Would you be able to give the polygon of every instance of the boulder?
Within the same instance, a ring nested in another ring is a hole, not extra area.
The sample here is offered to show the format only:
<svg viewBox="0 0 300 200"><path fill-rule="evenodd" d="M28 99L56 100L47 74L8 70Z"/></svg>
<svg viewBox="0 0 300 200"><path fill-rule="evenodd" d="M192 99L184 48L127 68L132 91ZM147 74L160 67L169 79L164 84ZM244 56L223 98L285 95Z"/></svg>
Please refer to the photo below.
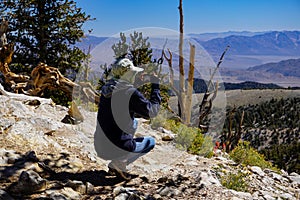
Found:
<svg viewBox="0 0 300 200"><path fill-rule="evenodd" d="M22 171L22 173L20 175L18 182L11 185L9 189L9 192L12 194L32 194L44 191L45 189L46 191L47 184L46 180L40 177L39 174L33 171L29 170L30 171Z"/></svg>

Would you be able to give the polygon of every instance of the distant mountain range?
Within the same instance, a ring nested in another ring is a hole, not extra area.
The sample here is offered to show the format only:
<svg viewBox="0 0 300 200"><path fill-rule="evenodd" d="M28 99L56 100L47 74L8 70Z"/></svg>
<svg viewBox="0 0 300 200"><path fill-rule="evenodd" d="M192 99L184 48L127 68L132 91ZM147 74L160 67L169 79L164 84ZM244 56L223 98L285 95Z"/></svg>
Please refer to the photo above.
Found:
<svg viewBox="0 0 300 200"><path fill-rule="evenodd" d="M200 34L194 33L189 34L187 35L193 38L196 38L201 41L206 41L211 40L217 38L224 38L230 36L253 36L263 34L271 31L258 32L242 31L229 31L225 32L221 32L213 33L215 32L209 33L198 33Z"/></svg>
<svg viewBox="0 0 300 200"><path fill-rule="evenodd" d="M269 55L286 56L300 56L300 31L281 31L259 32L249 32L245 31L241 32L236 32L228 31L230 32L214 33L190 34L187 35L194 39L202 45L210 54L215 55L221 55L221 54L227 45L231 46L230 53L232 55L254 55L265 56ZM89 45L93 48L108 38L109 37L100 37L89 35L76 45L77 46L82 49L88 49ZM213 38L208 40L207 38Z"/></svg>
<svg viewBox="0 0 300 200"><path fill-rule="evenodd" d="M224 68L220 70L223 80L227 82L236 82L251 81L267 83L274 83L286 87L300 87L300 58L298 59L291 59L285 60L278 62L267 63L265 64L247 68L247 69L236 70L232 69Z"/></svg>
<svg viewBox="0 0 300 200"><path fill-rule="evenodd" d="M283 31L281 32L275 31L269 32L262 34L251 36L232 35L224 38L218 38L206 41L202 41L196 38L195 38L208 52L212 54L216 54L220 55L224 49L227 45L231 46L231 51L230 49L231 54L238 55L277 55L281 56L285 55L292 56L300 56L300 31Z"/></svg>
<svg viewBox="0 0 300 200"><path fill-rule="evenodd" d="M266 83L274 83L283 86L300 86L300 31L280 31L250 32L246 31L240 32L231 32L215 33L189 34L190 37L203 46L205 50L209 53L216 63L227 45L231 46L225 57L220 69L224 82L235 82L252 81ZM93 49L99 44L107 39L107 37L98 37L89 35L89 36L83 39L82 42L77 44L77 46L87 52L89 48ZM98 56L109 53L110 49L98 53ZM162 39L156 39L158 40L153 42L161 42ZM115 41L119 41L117 37Z"/></svg>
<svg viewBox="0 0 300 200"><path fill-rule="evenodd" d="M238 34L227 36L228 37L217 38L205 41L201 40L201 38L194 37L195 40L203 46L212 57L216 63L220 56L228 44L231 47L226 56L222 65L222 67L233 69L245 69L252 66L264 64L270 62L277 62L288 59L296 58L300 58L300 31L272 31L260 34L245 36L245 34L238 35Z"/></svg>
<svg viewBox="0 0 300 200"><path fill-rule="evenodd" d="M282 60L296 58L300 58L300 31L279 31L257 32L247 32L249 31L238 32L228 31L230 32L214 33L190 34L188 35L204 47L207 52L211 55L213 59L217 62L220 56L228 44L231 47L226 55L222 64L222 67L233 69L246 69L246 68L271 62L278 62ZM92 49L108 38L106 37L98 37L89 35L80 42L76 46L87 51L90 45Z"/></svg>
<svg viewBox="0 0 300 200"><path fill-rule="evenodd" d="M299 77L300 79L300 58L298 59L293 59L285 60L275 63L269 63L261 65L248 68L247 71L258 71L263 73L267 72L268 73L278 73L283 75L284 76L290 76Z"/></svg>

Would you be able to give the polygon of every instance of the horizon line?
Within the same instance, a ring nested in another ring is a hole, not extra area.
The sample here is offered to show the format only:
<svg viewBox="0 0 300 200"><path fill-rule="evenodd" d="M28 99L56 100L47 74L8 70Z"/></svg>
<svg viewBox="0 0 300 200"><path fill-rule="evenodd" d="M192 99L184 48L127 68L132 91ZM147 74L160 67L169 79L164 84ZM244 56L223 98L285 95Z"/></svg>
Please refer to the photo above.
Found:
<svg viewBox="0 0 300 200"><path fill-rule="evenodd" d="M255 31L245 30L234 30L222 31L218 31L198 32L192 32L186 33L183 35L202 34L216 34L233 33L260 33L277 32L287 32L300 31L300 29L283 29L281 30L259 30ZM135 29L129 29L124 31L124 30L117 33L112 34L108 35L102 35L96 34L85 32L84 32L86 36L104 37L111 37L118 34L122 32L123 33L129 31L129 30L133 30ZM141 28L136 28L139 29ZM174 31L176 31L175 29Z"/></svg>

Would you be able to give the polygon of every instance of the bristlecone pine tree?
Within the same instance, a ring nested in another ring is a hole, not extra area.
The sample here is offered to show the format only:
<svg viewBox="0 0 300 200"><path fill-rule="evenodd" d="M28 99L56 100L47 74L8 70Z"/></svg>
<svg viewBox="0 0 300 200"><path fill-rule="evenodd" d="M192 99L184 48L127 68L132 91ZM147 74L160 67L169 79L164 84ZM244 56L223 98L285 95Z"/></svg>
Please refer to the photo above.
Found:
<svg viewBox="0 0 300 200"><path fill-rule="evenodd" d="M144 37L142 32L138 32L134 31L133 33L129 35L130 41L126 41L128 39L124 33L120 33L120 40L115 44L112 47L115 55L113 56L117 59L122 58L128 58L132 60L135 65L144 68L145 72L150 74L154 71L159 71L159 65L157 62L158 58L154 59L152 51L150 42L148 41L149 37ZM168 107L167 103L169 98L168 90L170 89L163 85L160 85L161 92L162 98L162 104L164 107ZM144 84L138 89L147 97L149 97L151 88L150 84ZM100 66L104 71L104 79L108 78L109 72L109 66L107 64ZM99 82L98 91L105 84L105 80L100 80ZM158 74L161 78L165 75Z"/></svg>
<svg viewBox="0 0 300 200"><path fill-rule="evenodd" d="M57 67L64 75L67 69L71 69L77 71L82 64L82 60L87 56L80 49L74 46L84 35L82 28L83 23L91 19L90 15L86 15L82 10L76 6L76 2L69 0L8 0L4 1L1 1L0 8L4 16L9 22L9 29L7 35L7 40L15 43L15 49L13 62L11 66L17 65L23 67L23 69L18 68L18 72L26 70L28 73L40 62L46 63L50 66ZM25 65L30 67L24 68Z"/></svg>

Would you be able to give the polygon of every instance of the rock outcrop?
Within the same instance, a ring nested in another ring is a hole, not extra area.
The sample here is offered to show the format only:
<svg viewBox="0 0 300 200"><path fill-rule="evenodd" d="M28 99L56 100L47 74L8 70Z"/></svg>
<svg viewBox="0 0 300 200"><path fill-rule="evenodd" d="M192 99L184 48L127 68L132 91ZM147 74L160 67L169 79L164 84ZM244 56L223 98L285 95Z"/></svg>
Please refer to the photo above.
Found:
<svg viewBox="0 0 300 200"><path fill-rule="evenodd" d="M124 181L107 173L107 166L108 162L97 157L94 149L93 138L96 122L96 113L83 110L80 110L85 120L77 125L67 124L60 121L69 113L67 108L50 103L30 104L22 99L14 99L0 94L0 199L106 199L130 200L137 199L242 199L270 200L275 199L288 199L295 200L300 199L300 175L293 173L289 174L283 171L279 173L268 169L264 170L256 166L241 166L232 161L226 154L217 154L210 159L201 156L191 155L176 148L172 140L172 133L167 133L162 129L158 131L152 130L144 120L140 120L137 135L151 135L156 138L157 144L153 151L130 165L132 173L140 175L129 181ZM230 173L243 173L248 186L246 191L237 191L225 188L221 183L221 178Z"/></svg>

